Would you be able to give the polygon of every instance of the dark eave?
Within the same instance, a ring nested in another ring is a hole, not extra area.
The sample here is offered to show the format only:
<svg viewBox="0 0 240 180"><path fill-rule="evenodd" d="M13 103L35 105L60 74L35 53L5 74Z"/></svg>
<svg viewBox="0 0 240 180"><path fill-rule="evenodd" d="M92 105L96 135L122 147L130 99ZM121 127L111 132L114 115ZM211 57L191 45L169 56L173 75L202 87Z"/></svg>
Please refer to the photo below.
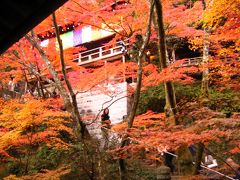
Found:
<svg viewBox="0 0 240 180"><path fill-rule="evenodd" d="M0 55L13 44L16 42L28 32L58 8L64 4L68 0L1 0L0 13Z"/></svg>

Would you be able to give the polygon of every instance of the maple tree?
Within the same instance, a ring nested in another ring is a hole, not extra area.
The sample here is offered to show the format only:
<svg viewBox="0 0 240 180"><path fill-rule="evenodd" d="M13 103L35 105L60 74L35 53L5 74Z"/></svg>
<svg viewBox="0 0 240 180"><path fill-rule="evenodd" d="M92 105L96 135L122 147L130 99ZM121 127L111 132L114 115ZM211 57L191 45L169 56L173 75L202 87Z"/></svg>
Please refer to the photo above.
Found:
<svg viewBox="0 0 240 180"><path fill-rule="evenodd" d="M21 101L16 100L6 101L1 100L1 105L0 126L1 142L0 147L1 161L15 161L19 163L24 165L22 170L21 170L23 174L27 174L31 165L31 159L33 155L40 151L43 145L50 147L48 148L63 149L69 149L70 145L67 141L67 135L70 140L73 135L72 129L69 125L64 119L71 119L68 113L60 111L61 101L50 99L46 101L42 101L35 99L30 96L25 96L25 100ZM65 139L60 135L65 133Z"/></svg>
<svg viewBox="0 0 240 180"><path fill-rule="evenodd" d="M169 125L163 113L158 114L150 111L136 117L132 128L128 130L128 134L130 139L132 143L127 146L129 147L123 147L110 152L117 158L139 158L140 154L140 149L145 149L146 160L147 159L153 162L157 159L159 153L157 148L164 149L165 146L169 150L173 150L177 151L180 147L187 146L192 144L196 144L199 142L208 145L210 142L221 141L221 139L225 137L230 144L236 142L236 134L239 130L237 126L238 120L236 119L216 118L214 117L219 116L215 113L210 111L203 107L198 107L192 103L191 105L184 106L185 109L181 109L181 113L187 113L184 115L179 115L185 118L188 111L194 114L194 118L196 119L191 126L186 126L182 125L174 127L170 126ZM118 132L124 131L127 125L128 124L124 123L116 126L112 129ZM239 149L237 143L234 150ZM228 125L232 127L232 130L228 129ZM224 123L225 130L221 128ZM187 112L185 108L189 108ZM189 113L189 118L191 115Z"/></svg>
<svg viewBox="0 0 240 180"><path fill-rule="evenodd" d="M36 74L41 81L42 77L44 80L53 85L58 89L62 97L63 97L64 103L65 108L71 113L73 118L75 119L75 123L77 124L78 130L76 130L76 134L80 131L82 135L83 135L86 130L85 125L82 123L78 112L76 112L77 107L76 102L74 106L74 101L71 102L70 99L69 95L67 94L67 90L62 83L60 79L60 77L54 67L54 64L51 64L51 61L47 55L44 51L40 46L38 39L34 33L32 30L31 36L27 35L26 38L30 43L31 44L27 43L25 39L19 42L20 51L19 49L15 50L12 51L17 53L17 55L13 53L14 56L17 56L13 59L17 59L17 62L25 68L28 68L28 71L32 72L35 76ZM25 52L22 46L26 46L24 47L29 49L30 44L35 48L27 57ZM53 77L54 81L54 82L50 79L45 76L43 76L44 71L50 72ZM35 57L32 62L31 56ZM54 51L55 55L54 57L56 57L56 51ZM45 66L44 64L41 60L45 61ZM64 74L66 82L67 81L66 77L66 73L65 76ZM59 58L54 58L55 61ZM70 97L74 99L74 96ZM46 64L47 70L45 67ZM66 68L63 65L64 69ZM22 52L21 54L18 52ZM60 67L60 65L57 66ZM41 68L42 72L40 70ZM20 44L22 43L23 45ZM14 57L9 57L12 58Z"/></svg>
<svg viewBox="0 0 240 180"><path fill-rule="evenodd" d="M239 52L238 47L239 35L238 30L239 32L238 24L239 12L235 10L240 6L238 1L203 1L205 5L205 11L201 19L198 23L200 22L202 28L208 31L207 43L209 47L209 58L208 63L205 63L202 68L203 72L211 67L211 71L207 72L209 73L207 78L210 84L212 81L219 82L219 85L224 86L228 85L234 88L234 89L238 89L237 81L240 79L236 78L232 78L237 70L234 70L233 73L229 77L226 72L226 69L229 69L229 63L234 69L239 66L238 56ZM203 38L200 36L192 39L193 46L202 48L204 44ZM221 76L221 80L214 78L219 75ZM224 14L221 12L226 12Z"/></svg>
<svg viewBox="0 0 240 180"><path fill-rule="evenodd" d="M162 69L166 68L168 65L168 61L166 53L167 52L166 45L165 33L164 29L163 18L162 3L158 1L155 1L155 26L158 36L158 49L161 68ZM176 100L174 88L172 82L168 81L169 82L164 82L166 97L166 105L165 107L168 115L169 114L174 120L173 124L177 124L175 117L177 111L176 110Z"/></svg>
<svg viewBox="0 0 240 180"><path fill-rule="evenodd" d="M111 81L109 77L120 77L120 82L129 77L137 79L137 88L130 90L129 94L134 94L134 101L128 121L112 128L123 136L120 147L110 151L114 159L120 160L121 173L127 171L124 160L129 158L130 150L133 158L139 158L141 151L150 151L146 159L153 161L159 153L156 148L160 145L176 150L183 146L187 146L196 143L207 146L211 141L221 141L221 138L229 138L227 143L233 145L232 152L239 152L239 140L237 136L237 119L214 119L215 114L199 106L191 112L188 108L179 106L175 99L173 83L190 84L195 80L189 74L211 69L206 80L214 81L215 85L229 84L236 89L239 87L239 61L233 61L239 51L238 47L239 41L238 34L239 14L237 10L240 1L205 1L207 5L203 16L202 1L160 1L154 0L155 12L154 28L150 28L151 24L151 9L153 5L152 1L139 1L135 0L125 1L97 0L93 1L71 0L45 20L4 54L1 58L0 73L2 83L5 88L10 76L14 75L17 81L21 80L27 82L31 95L37 86L38 94L46 100L29 98L24 104L14 101L1 101L2 108L0 117L1 129L1 155L8 158L15 158L8 151L10 146L29 157L30 151L26 151L27 147L38 144L42 141L47 145L55 148L64 149L70 146L58 136L61 130L75 136L85 128L84 122L78 111L76 99L76 94L96 89L106 94L110 94L105 88L98 85ZM82 47L74 47L63 50L60 33L68 29L70 25L78 30L87 25L115 33L114 38L108 44L114 45L119 38L129 38L130 47L139 45L135 53L138 64L130 57L130 62L122 63L120 59L105 66L103 61L95 62L91 68L85 68L72 61L73 54L86 49ZM169 126L170 118L163 114L156 114L151 112L135 117L138 101L141 91L146 90L151 86L155 86L163 83L166 88L166 103L174 119L175 126ZM181 67L185 60L180 60L170 65L167 50L170 50L173 58L182 41L189 41L194 49L203 49L204 29L208 29L208 37L210 54L215 56L210 58L201 67ZM55 99L47 100L48 89L44 87L45 81L59 91L67 110L71 115L61 111L59 106L55 107L59 101ZM149 39L160 52L153 54L159 61L160 67L145 59L147 55L148 43ZM102 163L99 153L101 149L94 147L96 156L92 163ZM49 47L41 47L39 38L49 38ZM184 117L192 116L196 119L189 124L184 121ZM71 123L70 127L66 126L63 119L67 119ZM222 60L226 55L232 58L227 62ZM142 37L141 42L136 41L134 37ZM94 122L97 117L86 117ZM58 47L56 47L54 36L58 39ZM42 124L46 125L43 130L38 131ZM178 40L169 43L172 37ZM86 149L92 146L85 143ZM223 16L221 11L227 11ZM101 168L96 171L100 174ZM178 107L180 112L176 113ZM215 79L220 76L220 80ZM16 125L21 122L21 126ZM13 118L10 114L14 114Z"/></svg>
<svg viewBox="0 0 240 180"><path fill-rule="evenodd" d="M141 4L141 8L136 5L140 2L136 3L135 1L128 2L135 6L128 6L127 7L128 3L123 3L116 7L115 11L111 10L113 9L112 5L110 8L108 1L104 2L99 2L95 1L94 3L85 2L80 4L75 1L71 1L63 7L58 11L57 10L57 15L64 16L63 20L66 25L69 22L79 23L87 24L86 21L89 22L95 26L99 26L103 23L107 25L108 29L113 30L119 29L119 27L116 28L115 25L116 24L120 26L121 32L119 30L116 37L117 39L121 33L124 32L125 36L130 37L137 33L141 33L142 29L146 25L138 22L140 21L144 22L148 15L142 9L149 5L147 3ZM36 32L42 33L45 27L45 30L51 27L51 20L52 19L48 18L41 24L36 28ZM52 49L55 47L51 44L49 49L45 49L48 53L47 53L50 59L55 59L56 55L56 50ZM64 15L70 11L68 10L72 10L77 12L69 17ZM78 13L81 12L81 19L76 21L76 16L80 14ZM64 29L65 27L62 21L57 22L62 25ZM58 58L52 63L57 64ZM82 9L80 11L74 10L74 8ZM72 68L76 66L71 63ZM121 14L118 16L113 16L116 14ZM112 23L114 27L109 27ZM134 12L135 16L130 15ZM96 16L97 20L93 18ZM70 61L66 62L69 64ZM134 18L134 21L131 19ZM92 8L85 8L90 7ZM135 24L131 23L134 22ZM136 18L141 17L142 18Z"/></svg>

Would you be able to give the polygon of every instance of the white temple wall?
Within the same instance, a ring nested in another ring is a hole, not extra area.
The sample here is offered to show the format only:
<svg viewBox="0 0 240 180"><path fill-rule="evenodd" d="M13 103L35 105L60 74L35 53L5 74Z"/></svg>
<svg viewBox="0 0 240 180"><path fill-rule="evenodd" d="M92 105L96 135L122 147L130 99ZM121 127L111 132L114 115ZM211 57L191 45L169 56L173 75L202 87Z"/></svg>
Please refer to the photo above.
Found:
<svg viewBox="0 0 240 180"><path fill-rule="evenodd" d="M127 85L126 81L121 83L115 84L109 84L104 86L104 91L94 90L88 92L82 93L77 94L77 98L78 106L79 110L82 115L96 115L103 109L107 107L109 108L109 112L111 123L114 124L121 122L123 120L123 116L127 115L127 105L128 101L127 94ZM101 112L99 118L98 118L100 121Z"/></svg>

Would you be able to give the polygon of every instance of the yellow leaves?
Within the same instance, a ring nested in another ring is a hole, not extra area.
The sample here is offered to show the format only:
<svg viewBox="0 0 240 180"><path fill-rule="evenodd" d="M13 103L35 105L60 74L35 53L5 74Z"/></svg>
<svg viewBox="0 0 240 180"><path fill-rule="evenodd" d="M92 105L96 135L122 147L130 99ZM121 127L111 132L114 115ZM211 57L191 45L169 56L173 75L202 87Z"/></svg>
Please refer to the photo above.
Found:
<svg viewBox="0 0 240 180"><path fill-rule="evenodd" d="M239 39L236 43L236 51L240 52L240 41ZM240 35L240 28L238 28L238 32Z"/></svg>
<svg viewBox="0 0 240 180"><path fill-rule="evenodd" d="M44 110L42 106L39 106L39 101L33 100L31 100L24 104L24 108L17 114L19 118L23 118L35 116L41 116L39 115L43 114Z"/></svg>
<svg viewBox="0 0 240 180"><path fill-rule="evenodd" d="M218 51L218 55L221 56L226 57L230 54L234 54L234 48L233 50L234 47L231 48L231 47L227 48L222 48Z"/></svg>
<svg viewBox="0 0 240 180"><path fill-rule="evenodd" d="M12 101L6 102L4 107L3 107L1 111L2 113L0 116L0 125L4 126L5 127L19 129L17 130L23 129L27 127L32 124L36 124L38 125L40 123L41 115L43 111L42 109L36 101L37 100L29 100L27 103L23 104L20 103L16 101Z"/></svg>
<svg viewBox="0 0 240 180"><path fill-rule="evenodd" d="M60 177L66 174L70 173L71 169L69 166L62 166L64 167L60 167L54 170L41 170L41 173L38 173L26 176L22 176L21 178L16 176L17 175L11 175L7 177L4 178L4 180L58 180L62 179Z"/></svg>
<svg viewBox="0 0 240 180"><path fill-rule="evenodd" d="M69 149L70 145L71 144L69 144L66 142L65 142L59 138L53 137L49 138L49 141L47 141L47 146L54 147L60 149L66 149L64 150Z"/></svg>
<svg viewBox="0 0 240 180"><path fill-rule="evenodd" d="M1 135L0 140L0 149L6 149L6 148L8 149L11 144L18 139L19 136L21 136L21 131L19 130L14 130L7 132Z"/></svg>
<svg viewBox="0 0 240 180"><path fill-rule="evenodd" d="M61 118L58 118L54 119L50 119L47 121L44 122L47 124L49 130L54 131L64 131L70 134L70 135L74 135L73 134L72 128L68 127L65 124L64 126L64 122L65 120Z"/></svg>
<svg viewBox="0 0 240 180"><path fill-rule="evenodd" d="M29 98L23 105L17 101L0 102L3 106L0 110L0 150L4 151L8 149L12 146L20 147L26 145L31 145L39 143L48 143L49 146L53 146L59 148L67 148L68 146L60 137L60 132L65 132L68 136L72 136L73 132L69 125L68 118L70 121L70 115L65 112L60 112L53 108L48 108L52 106L48 101L38 100Z"/></svg>
<svg viewBox="0 0 240 180"><path fill-rule="evenodd" d="M23 180L23 178L18 177L15 175L11 175L9 176L4 178L4 180Z"/></svg>
<svg viewBox="0 0 240 180"><path fill-rule="evenodd" d="M201 21L202 25L198 23L198 29L200 25L202 28L206 28L208 31L208 41L211 43L209 49L210 51L214 51L216 55L217 54L224 56L228 56L233 54L237 54L239 50L238 42L240 38L239 28L240 26L240 12L239 10L240 4L239 0L235 1L236 0L216 0L212 1L205 0L206 4L206 9L202 13ZM201 34L197 35L196 34L194 39L190 39L189 41L191 45L191 50L197 50L203 48L203 43L204 37ZM234 47L229 47L228 42L232 43Z"/></svg>
<svg viewBox="0 0 240 180"><path fill-rule="evenodd" d="M121 123L116 125L112 127L112 130L118 132L124 132L124 131L127 127L127 123L125 122L123 123Z"/></svg>
<svg viewBox="0 0 240 180"><path fill-rule="evenodd" d="M191 45L189 48L194 51L198 51L196 50L204 48L203 47L203 38L201 37L196 37L194 38L189 40L189 42Z"/></svg>

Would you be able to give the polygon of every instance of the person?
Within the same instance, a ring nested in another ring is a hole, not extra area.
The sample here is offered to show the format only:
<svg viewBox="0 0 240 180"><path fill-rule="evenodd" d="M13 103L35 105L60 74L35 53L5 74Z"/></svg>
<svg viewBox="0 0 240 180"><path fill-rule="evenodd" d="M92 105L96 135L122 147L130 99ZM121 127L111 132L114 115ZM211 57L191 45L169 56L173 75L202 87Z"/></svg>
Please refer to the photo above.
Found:
<svg viewBox="0 0 240 180"><path fill-rule="evenodd" d="M103 110L103 114L101 116L102 127L104 127L110 129L110 125L111 123L109 114L109 110L110 109L106 108Z"/></svg>
<svg viewBox="0 0 240 180"><path fill-rule="evenodd" d="M240 165L233 160L233 156L231 156L227 158L226 161L228 164L229 165L232 167L235 172L235 174L234 179L239 180L240 180Z"/></svg>
<svg viewBox="0 0 240 180"><path fill-rule="evenodd" d="M109 110L110 109L106 108L103 110L103 114L101 116L101 124L102 124L101 128L102 132L103 144L103 149L107 149L109 144L109 139L110 135L108 129L112 128L111 127L110 125L111 123L109 114Z"/></svg>
<svg viewBox="0 0 240 180"><path fill-rule="evenodd" d="M170 168L172 174L173 172L174 174L175 168L175 167L173 163L173 160L174 156L166 152L164 154L164 164ZM174 151L169 150L168 152L172 153L173 155L174 153Z"/></svg>
<svg viewBox="0 0 240 180"><path fill-rule="evenodd" d="M237 180L240 180L240 168L239 166L237 170L234 178Z"/></svg>
<svg viewBox="0 0 240 180"><path fill-rule="evenodd" d="M127 51L127 47L124 41L122 39L117 43L120 43L118 44L122 46L121 51L122 53L126 53Z"/></svg>
<svg viewBox="0 0 240 180"><path fill-rule="evenodd" d="M164 165L170 168L171 173L174 173L175 169L175 167L173 163L174 154L175 152L168 147L169 146L163 147L159 146L157 149L161 154L164 158Z"/></svg>
<svg viewBox="0 0 240 180"><path fill-rule="evenodd" d="M197 152L196 146L193 144L191 144L188 148L192 156L192 163L194 164L196 160L196 156Z"/></svg>
<svg viewBox="0 0 240 180"><path fill-rule="evenodd" d="M54 92L53 90L52 97L53 98L55 99L60 97L55 90Z"/></svg>
<svg viewBox="0 0 240 180"><path fill-rule="evenodd" d="M10 91L14 91L15 85L14 77L10 77L10 81L8 83L8 90Z"/></svg>
<svg viewBox="0 0 240 180"><path fill-rule="evenodd" d="M15 98L15 94L16 96L15 91L15 82L14 77L11 76L10 79L9 83L8 81L8 86L9 94L11 98Z"/></svg>
<svg viewBox="0 0 240 180"><path fill-rule="evenodd" d="M210 154L207 150L206 152L206 156L205 157L204 164L209 168L213 168L218 166L216 159L215 160L211 154L210 156Z"/></svg>

